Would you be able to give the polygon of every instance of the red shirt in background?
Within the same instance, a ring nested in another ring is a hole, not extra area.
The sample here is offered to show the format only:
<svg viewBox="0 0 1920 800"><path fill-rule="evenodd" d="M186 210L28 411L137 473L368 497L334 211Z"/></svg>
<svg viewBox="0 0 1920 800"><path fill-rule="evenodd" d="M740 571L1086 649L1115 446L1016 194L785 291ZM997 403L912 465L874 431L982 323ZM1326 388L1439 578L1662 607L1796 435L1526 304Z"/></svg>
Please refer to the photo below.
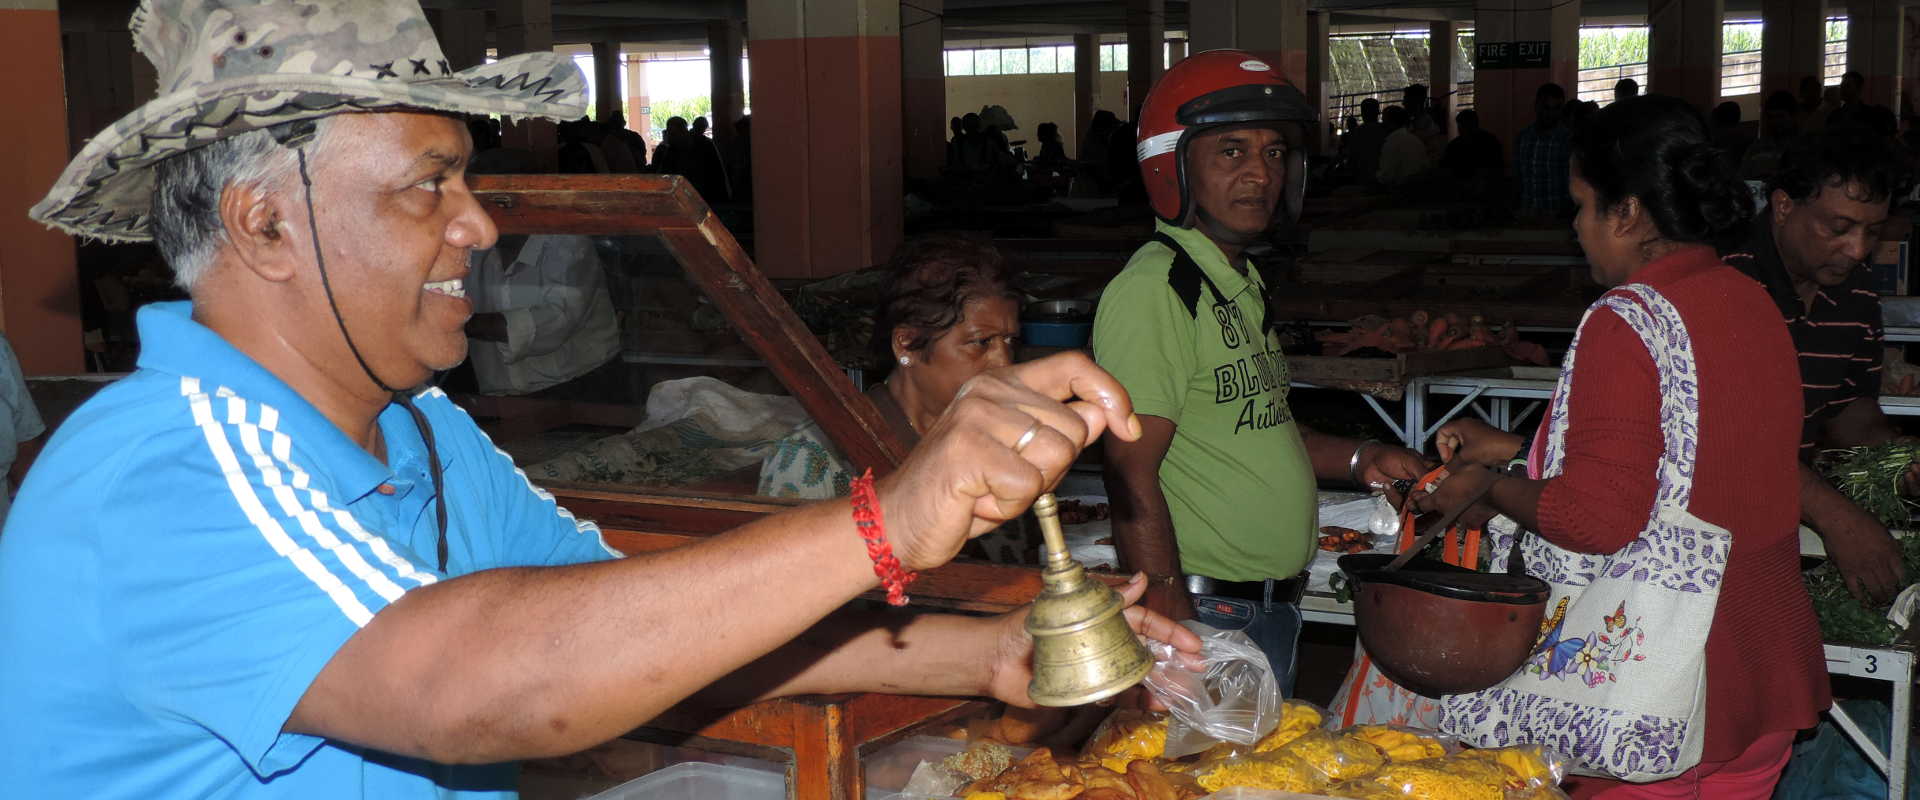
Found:
<svg viewBox="0 0 1920 800"><path fill-rule="evenodd" d="M1703 761L1730 761L1766 732L1811 728L1831 701L1820 636L1799 568L1797 455L1802 419L1800 378L1793 344L1776 307L1758 283L1721 263L1711 248L1687 247L1645 266L1630 279L1653 287L1677 308L1691 337L1700 385L1699 439L1690 513L1732 532L1732 547L1707 645L1707 722ZM1658 378L1651 358L1636 334L1612 311L1594 311L1581 333L1562 474L1550 481L1539 499L1540 535L1562 548L1596 554L1616 552L1636 539L1652 513L1657 484L1656 467L1664 447L1659 422Z"/></svg>

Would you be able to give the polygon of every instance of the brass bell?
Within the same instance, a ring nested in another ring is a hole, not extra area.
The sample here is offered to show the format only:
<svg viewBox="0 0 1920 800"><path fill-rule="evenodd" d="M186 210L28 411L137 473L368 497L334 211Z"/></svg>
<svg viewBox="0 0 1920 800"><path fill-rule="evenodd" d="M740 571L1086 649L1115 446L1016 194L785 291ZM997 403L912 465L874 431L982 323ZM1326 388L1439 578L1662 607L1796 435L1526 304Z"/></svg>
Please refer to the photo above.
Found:
<svg viewBox="0 0 1920 800"><path fill-rule="evenodd" d="M1121 596L1105 583L1087 576L1082 565L1070 557L1058 516L1058 504L1052 493L1042 494L1032 506L1044 537L1043 590L1035 600L1024 626L1034 640L1033 676L1028 693L1038 705L1055 707L1076 706L1107 698L1137 684L1146 677L1154 664L1147 650L1125 621Z"/></svg>

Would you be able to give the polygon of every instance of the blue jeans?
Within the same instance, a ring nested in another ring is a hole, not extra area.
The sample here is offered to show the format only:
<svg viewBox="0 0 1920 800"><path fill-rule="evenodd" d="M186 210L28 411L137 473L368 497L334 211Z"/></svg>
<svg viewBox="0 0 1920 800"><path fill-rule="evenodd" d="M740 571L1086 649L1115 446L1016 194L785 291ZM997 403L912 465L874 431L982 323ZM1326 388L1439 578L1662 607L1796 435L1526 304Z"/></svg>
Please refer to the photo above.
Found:
<svg viewBox="0 0 1920 800"><path fill-rule="evenodd" d="M1280 686L1282 697L1292 697L1297 666L1296 648L1303 621L1302 613L1298 605L1280 601L1258 602L1214 595L1193 595L1196 620L1221 630L1245 632L1266 655Z"/></svg>

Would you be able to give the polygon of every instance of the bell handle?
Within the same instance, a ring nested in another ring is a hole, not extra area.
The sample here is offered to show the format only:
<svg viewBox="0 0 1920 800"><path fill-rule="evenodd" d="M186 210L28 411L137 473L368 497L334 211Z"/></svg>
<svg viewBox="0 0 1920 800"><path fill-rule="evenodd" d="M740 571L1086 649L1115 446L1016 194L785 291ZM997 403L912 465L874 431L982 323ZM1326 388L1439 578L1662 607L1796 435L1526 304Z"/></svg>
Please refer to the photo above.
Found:
<svg viewBox="0 0 1920 800"><path fill-rule="evenodd" d="M1058 501L1052 492L1041 493L1032 505L1032 509L1038 522L1043 541L1043 561L1048 568L1057 568L1063 566L1071 557L1065 541L1064 532L1058 516Z"/></svg>

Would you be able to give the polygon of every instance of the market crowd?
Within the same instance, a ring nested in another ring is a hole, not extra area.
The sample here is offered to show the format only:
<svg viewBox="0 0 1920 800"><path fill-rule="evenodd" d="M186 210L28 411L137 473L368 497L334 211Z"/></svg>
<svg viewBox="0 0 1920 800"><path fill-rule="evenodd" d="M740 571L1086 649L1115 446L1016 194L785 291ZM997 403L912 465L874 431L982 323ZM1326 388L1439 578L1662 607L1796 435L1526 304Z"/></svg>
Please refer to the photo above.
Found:
<svg viewBox="0 0 1920 800"><path fill-rule="evenodd" d="M634 729L681 701L726 705L795 694L859 691L987 697L1032 707L1026 610L998 616L864 613L848 602L877 588L898 599L913 577L1015 519L1100 440L1134 631L1191 656L1202 644L1182 618L1246 633L1291 688L1321 482L1373 489L1419 509L1517 525L1528 571L1553 583L1561 608L1545 638L1626 627L1645 645L1607 665L1616 678L1519 675L1421 721L1476 745L1545 744L1601 775L1572 788L1578 797L1768 797L1799 732L1831 703L1818 632L1798 567L1798 522L1812 525L1859 596L1881 600L1907 581L1888 529L1810 468L1818 449L1884 444L1896 434L1876 402L1885 368L1878 298L1866 262L1906 184L1907 162L1885 110L1861 106L1856 78L1826 111L1776 103L1751 143L1677 99L1629 91L1598 109L1541 86L1537 120L1514 144L1514 190L1527 213L1569 220L1604 295L1588 310L1537 433L1455 421L1437 432L1438 457L1311 428L1293 413L1269 286L1248 256L1303 209L1314 110L1280 72L1244 51L1200 52L1172 67L1129 124L1102 118L1109 179L1145 196L1155 232L1104 290L1091 349L1013 364L1018 307L1004 259L977 240L935 237L912 242L890 263L873 348L891 371L868 395L913 453L879 481L830 461L761 479L819 500L677 549L619 559L599 531L536 486L429 377L462 362L476 339L508 362L543 339L532 315L477 309L469 278L508 299L593 258L579 237L533 237L487 259L500 234L466 183L491 115L578 120L585 81L568 59L538 52L451 72L416 3L355 0L321 16L295 0L261 0L240 16L209 0L156 0L132 24L166 91L91 139L31 215L80 236L155 243L188 299L141 309L139 367L70 415L31 467L0 541L0 769L24 796L418 797L511 795L517 760L576 752ZM1470 123L1438 156L1423 88L1358 126L1343 145L1361 180L1404 187L1440 165L1476 182L1500 166L1500 145ZM578 171L674 170L714 200L735 186L714 143L676 118L652 158L618 126L572 126L564 155ZM1015 190L1001 109L957 119L953 174L973 191ZM609 361L604 303L587 291L552 368L582 374ZM549 365L478 365L478 380L538 393ZM1042 162L1064 169L1056 130L1041 126ZM795 458L823 446L805 428L780 447ZM333 72L329 65L411 63L418 71Z"/></svg>

